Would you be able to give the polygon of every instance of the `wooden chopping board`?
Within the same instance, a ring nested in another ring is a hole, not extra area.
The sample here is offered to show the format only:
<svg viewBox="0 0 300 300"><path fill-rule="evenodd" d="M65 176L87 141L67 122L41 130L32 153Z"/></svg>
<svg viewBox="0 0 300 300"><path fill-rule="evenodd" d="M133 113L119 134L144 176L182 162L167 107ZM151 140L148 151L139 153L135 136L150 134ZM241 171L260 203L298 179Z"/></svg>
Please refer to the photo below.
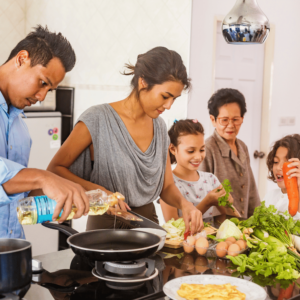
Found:
<svg viewBox="0 0 300 300"><path fill-rule="evenodd" d="M166 239L164 246L164 247L176 249L183 247L183 241L177 240L170 240ZM216 234L217 230L217 229L211 226L207 227L206 227L201 231L205 230L207 235L211 235Z"/></svg>

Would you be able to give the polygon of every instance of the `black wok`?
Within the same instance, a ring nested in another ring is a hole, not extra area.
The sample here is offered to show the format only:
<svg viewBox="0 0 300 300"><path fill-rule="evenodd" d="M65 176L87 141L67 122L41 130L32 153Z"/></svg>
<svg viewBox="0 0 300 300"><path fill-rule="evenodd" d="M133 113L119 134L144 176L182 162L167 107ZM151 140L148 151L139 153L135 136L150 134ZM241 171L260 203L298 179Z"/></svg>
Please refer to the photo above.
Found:
<svg viewBox="0 0 300 300"><path fill-rule="evenodd" d="M130 261L145 258L150 256L156 252L160 243L161 239L159 236L146 232L122 229L112 229L96 230L79 233L70 227L64 225L49 223L43 223L42 225L48 228L56 229L68 236L67 242L70 246L74 253L93 261Z"/></svg>

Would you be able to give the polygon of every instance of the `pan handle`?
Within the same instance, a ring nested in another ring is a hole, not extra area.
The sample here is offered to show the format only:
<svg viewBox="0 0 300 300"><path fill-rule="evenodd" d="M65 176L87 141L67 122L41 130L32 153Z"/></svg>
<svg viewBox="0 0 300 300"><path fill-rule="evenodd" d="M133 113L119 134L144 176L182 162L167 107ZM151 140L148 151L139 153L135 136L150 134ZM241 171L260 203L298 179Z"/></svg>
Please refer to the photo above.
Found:
<svg viewBox="0 0 300 300"><path fill-rule="evenodd" d="M68 236L68 237L78 233L79 232L69 226L53 223L42 223L43 226L48 228L51 229L55 229L63 233Z"/></svg>
<svg viewBox="0 0 300 300"><path fill-rule="evenodd" d="M65 287L50 283L44 283L40 285L47 289L53 291L64 293L70 293L74 292L75 289L80 286L78 283L75 283L69 286L67 286Z"/></svg>

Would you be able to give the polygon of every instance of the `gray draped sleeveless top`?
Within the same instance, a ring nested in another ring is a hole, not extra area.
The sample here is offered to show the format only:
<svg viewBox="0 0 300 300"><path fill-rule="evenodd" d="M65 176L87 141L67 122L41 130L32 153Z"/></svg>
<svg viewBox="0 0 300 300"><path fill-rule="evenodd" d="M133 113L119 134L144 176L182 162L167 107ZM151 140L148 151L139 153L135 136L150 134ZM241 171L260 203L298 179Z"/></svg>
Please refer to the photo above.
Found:
<svg viewBox="0 0 300 300"><path fill-rule="evenodd" d="M162 118L153 119L154 133L153 139L148 149L143 153L135 143L122 120L115 110L108 104L94 106L85 111L79 118L77 122L81 121L85 123L91 135L94 148L94 166L92 170L89 148L85 149L69 169L74 174L84 179L100 185L113 192L117 191L123 194L129 206L138 207L151 203L159 197L163 187L165 171L168 152L169 140L166 125Z"/></svg>

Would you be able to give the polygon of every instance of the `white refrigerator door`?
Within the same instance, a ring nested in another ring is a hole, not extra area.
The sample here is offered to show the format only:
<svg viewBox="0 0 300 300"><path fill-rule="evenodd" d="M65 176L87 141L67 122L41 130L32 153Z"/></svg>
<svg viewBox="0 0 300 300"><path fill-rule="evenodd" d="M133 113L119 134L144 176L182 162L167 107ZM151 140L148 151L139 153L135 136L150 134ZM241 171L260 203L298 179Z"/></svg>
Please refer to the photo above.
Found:
<svg viewBox="0 0 300 300"><path fill-rule="evenodd" d="M61 145L61 113L57 112L48 112L42 113L26 113L27 118L23 119L28 127L32 140L32 145L29 160L28 168L36 168L46 170L50 162L60 147Z"/></svg>
<svg viewBox="0 0 300 300"><path fill-rule="evenodd" d="M32 141L32 145L30 154L28 168L36 168L46 170L50 162L60 147L61 145L61 113L57 112L34 112L32 113L26 113L27 118L23 119L28 127ZM32 255L34 256L54 252L58 250L58 231L45 228L45 227L39 224L37 225L27 225L23 226L25 233L26 239L32 243Z"/></svg>

